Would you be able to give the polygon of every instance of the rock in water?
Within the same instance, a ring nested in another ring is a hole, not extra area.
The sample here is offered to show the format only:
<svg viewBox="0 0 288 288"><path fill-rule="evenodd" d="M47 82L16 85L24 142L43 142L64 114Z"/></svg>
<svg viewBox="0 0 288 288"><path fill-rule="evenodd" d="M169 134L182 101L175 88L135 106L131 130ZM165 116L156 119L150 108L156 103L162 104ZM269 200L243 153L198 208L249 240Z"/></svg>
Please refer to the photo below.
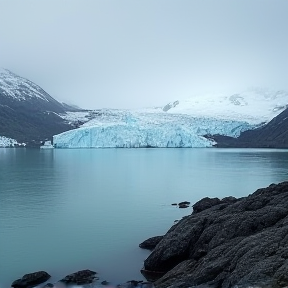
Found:
<svg viewBox="0 0 288 288"><path fill-rule="evenodd" d="M51 277L47 272L43 271L37 271L39 272L29 273L31 274L26 274L20 279L14 281L11 285L11 287L18 288L28 288L33 287L46 281Z"/></svg>
<svg viewBox="0 0 288 288"><path fill-rule="evenodd" d="M139 244L139 247L143 249L153 250L156 246L163 238L163 236L156 236L152 237L146 240Z"/></svg>
<svg viewBox="0 0 288 288"><path fill-rule="evenodd" d="M95 275L97 274L96 272L86 269L87 270L82 270L68 275L60 281L69 284L75 284L80 285L92 283L96 277Z"/></svg>
<svg viewBox="0 0 288 288"><path fill-rule="evenodd" d="M155 282L156 288L205 287L217 288L244 287L269 287L278 288L288 286L288 182L284 182L277 185L273 184L266 188L258 190L251 195L237 200L233 198L202 200L193 206L194 211L191 215L187 216L171 227L144 263L144 269L152 271L161 271L166 274Z"/></svg>

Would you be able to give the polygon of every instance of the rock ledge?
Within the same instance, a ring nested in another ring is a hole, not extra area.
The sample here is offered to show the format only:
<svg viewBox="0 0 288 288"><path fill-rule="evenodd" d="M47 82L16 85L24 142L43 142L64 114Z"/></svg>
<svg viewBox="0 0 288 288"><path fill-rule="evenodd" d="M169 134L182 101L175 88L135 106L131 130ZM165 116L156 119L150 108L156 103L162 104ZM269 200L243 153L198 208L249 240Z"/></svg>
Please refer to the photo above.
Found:
<svg viewBox="0 0 288 288"><path fill-rule="evenodd" d="M158 271L166 273L154 283L157 288L178 287L210 288L251 287L269 287L278 288L288 286L288 182L283 182L277 185L273 184L266 188L259 189L251 195L238 199L228 197L221 200L205 198L194 204L192 214L187 216L171 227L149 256L144 263L144 270L151 271Z"/></svg>

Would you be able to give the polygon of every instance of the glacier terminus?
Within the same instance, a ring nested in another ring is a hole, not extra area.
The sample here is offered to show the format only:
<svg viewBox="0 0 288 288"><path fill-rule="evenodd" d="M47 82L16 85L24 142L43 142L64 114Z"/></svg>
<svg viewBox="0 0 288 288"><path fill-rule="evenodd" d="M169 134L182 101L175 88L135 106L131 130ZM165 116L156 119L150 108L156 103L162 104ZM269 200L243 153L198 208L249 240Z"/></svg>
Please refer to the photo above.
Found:
<svg viewBox="0 0 288 288"><path fill-rule="evenodd" d="M53 144L55 148L142 148L149 147L170 148L168 147L180 148L211 147L216 144L212 137L214 135L221 135L234 137L238 137L243 131L254 129L268 122L288 107L288 94L284 91L265 91L258 89L253 89L240 93L226 96L221 94L196 97L183 101L177 101L168 104L163 107L135 110L101 109L93 111L93 117L79 128L53 136ZM77 119L77 115L73 113L68 117Z"/></svg>

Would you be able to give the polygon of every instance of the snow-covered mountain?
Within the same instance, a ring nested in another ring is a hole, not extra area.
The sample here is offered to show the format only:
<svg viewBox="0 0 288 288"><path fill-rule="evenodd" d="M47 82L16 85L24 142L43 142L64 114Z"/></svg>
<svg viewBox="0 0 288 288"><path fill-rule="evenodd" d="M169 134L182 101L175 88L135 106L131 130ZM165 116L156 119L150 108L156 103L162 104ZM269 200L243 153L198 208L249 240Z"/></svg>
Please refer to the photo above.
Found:
<svg viewBox="0 0 288 288"><path fill-rule="evenodd" d="M259 127L276 116L288 106L288 93L281 91L273 92L266 90L254 89L243 93L235 94L229 96L221 95L200 96L183 101L175 101L168 104L162 108L150 109L144 109L135 111L127 110L102 110L94 111L94 118L84 124L80 128L62 133L53 137L54 147L63 148L115 147L210 147L215 144L212 135L221 135L233 137L238 137L242 132Z"/></svg>
<svg viewBox="0 0 288 288"><path fill-rule="evenodd" d="M0 136L15 139L19 142L28 142L39 143L47 138L52 138L53 135L73 128L67 121L60 117L59 113L65 114L68 111L75 111L75 108L64 105L53 98L40 87L34 83L13 73L8 70L0 68Z"/></svg>
<svg viewBox="0 0 288 288"><path fill-rule="evenodd" d="M212 117L218 119L237 120L241 121L244 120L252 124L256 124L269 121L286 109L288 106L288 92L279 90L280 91L275 91L267 89L252 88L243 92L230 95L228 94L216 94L196 95L188 99L181 101L175 101L167 104L162 110L168 113L172 113L193 115L195 117Z"/></svg>

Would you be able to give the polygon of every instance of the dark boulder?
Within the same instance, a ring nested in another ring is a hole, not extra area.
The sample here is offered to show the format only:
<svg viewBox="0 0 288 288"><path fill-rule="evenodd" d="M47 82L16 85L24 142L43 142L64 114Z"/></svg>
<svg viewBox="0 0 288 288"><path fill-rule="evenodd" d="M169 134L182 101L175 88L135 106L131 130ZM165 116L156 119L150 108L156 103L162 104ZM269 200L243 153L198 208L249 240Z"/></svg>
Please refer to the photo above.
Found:
<svg viewBox="0 0 288 288"><path fill-rule="evenodd" d="M28 288L33 287L46 281L51 277L47 272L43 271L39 271L37 272L26 274L20 279L14 281L11 285L11 287L18 288Z"/></svg>
<svg viewBox="0 0 288 288"><path fill-rule="evenodd" d="M211 207L217 205L221 203L221 200L217 198L212 198L206 197L197 202L191 207L193 207L193 211L194 213L198 213Z"/></svg>
<svg viewBox="0 0 288 288"><path fill-rule="evenodd" d="M186 204L179 204L178 207L181 208L188 208L190 206Z"/></svg>
<svg viewBox="0 0 288 288"><path fill-rule="evenodd" d="M180 206L181 205L190 205L190 202L188 201L184 201L177 204Z"/></svg>
<svg viewBox="0 0 288 288"><path fill-rule="evenodd" d="M97 273L93 271L86 269L87 270L82 270L68 275L60 281L69 284L73 284L82 285L92 283L97 277L95 276Z"/></svg>
<svg viewBox="0 0 288 288"><path fill-rule="evenodd" d="M251 195L237 200L232 198L217 199L204 198L195 204L196 209L191 215L187 216L171 227L144 263L144 270L166 273L154 283L156 288L173 287L192 287L196 288L205 287L217 288L246 287L252 286L280 288L288 285L288 182L284 182L277 185L273 184L264 189L260 189Z"/></svg>
<svg viewBox="0 0 288 288"><path fill-rule="evenodd" d="M143 249L153 250L156 246L163 238L163 236L156 236L152 237L146 240L139 244L139 247Z"/></svg>

